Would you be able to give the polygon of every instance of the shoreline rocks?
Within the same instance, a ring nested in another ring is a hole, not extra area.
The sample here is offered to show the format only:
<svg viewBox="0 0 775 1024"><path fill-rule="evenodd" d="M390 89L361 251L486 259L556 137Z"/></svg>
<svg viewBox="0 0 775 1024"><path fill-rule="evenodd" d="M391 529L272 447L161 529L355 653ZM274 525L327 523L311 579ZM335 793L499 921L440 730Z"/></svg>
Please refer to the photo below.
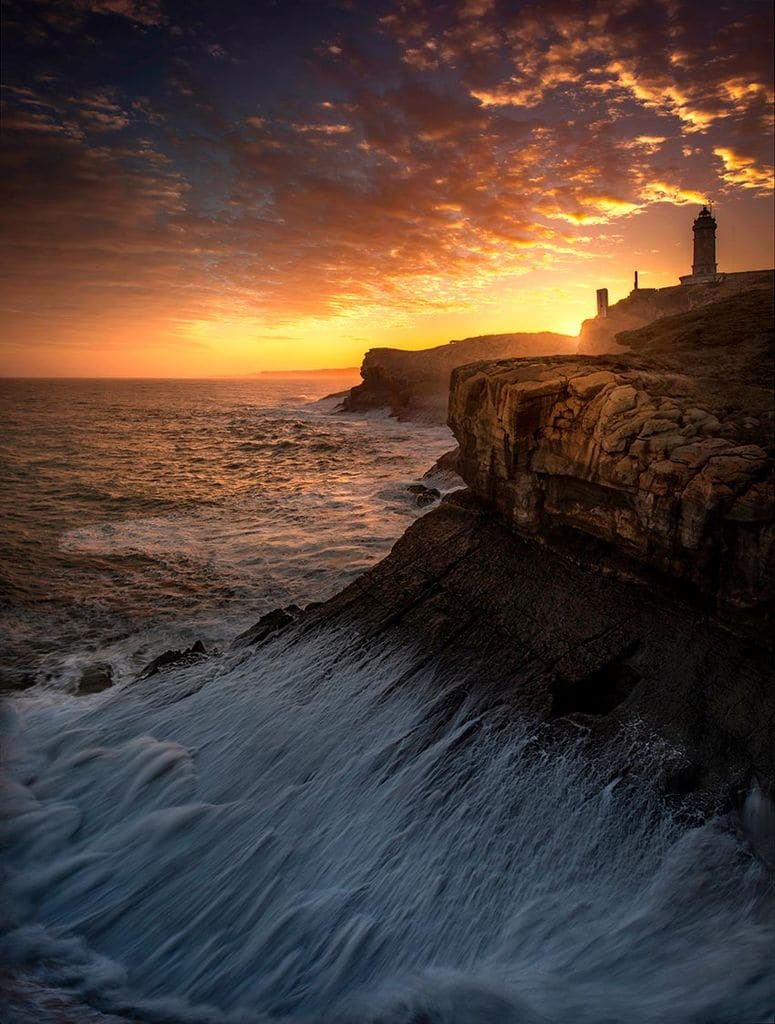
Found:
<svg viewBox="0 0 775 1024"><path fill-rule="evenodd" d="M170 650L164 652L152 660L138 675L137 680L144 680L162 671L174 668L184 667L195 664L207 658L208 654L201 640L197 640L188 648L182 650L178 649Z"/></svg>
<svg viewBox="0 0 775 1024"><path fill-rule="evenodd" d="M441 497L441 493L437 488L428 486L421 484L413 484L408 486L407 490L414 495L416 503L418 507L425 507L438 501Z"/></svg>
<svg viewBox="0 0 775 1024"><path fill-rule="evenodd" d="M265 614L255 623L236 637L233 642L233 646L260 646L273 637L286 629L296 621L302 613L302 609L294 603L284 608L278 606Z"/></svg>
<svg viewBox="0 0 775 1024"><path fill-rule="evenodd" d="M757 639L732 633L706 610L656 577L647 583L600 571L595 564L516 533L492 516L487 504L466 489L450 495L408 529L389 556L324 604L303 614L295 627L303 631L354 625L362 644L392 644L411 655L401 683L411 686L413 674L431 667L440 693L455 694L476 708L504 706L546 728L548 744L567 736L610 747L613 766L625 771L639 770L632 746L617 747L617 737L628 733L666 745L665 774L660 784L665 794L691 800L706 811L729 804L756 782L767 793L775 792L775 754L769 741L775 724L775 700L770 675L770 653Z"/></svg>
<svg viewBox="0 0 775 1024"><path fill-rule="evenodd" d="M98 662L86 667L81 673L76 689L77 695L86 695L101 692L113 686L113 672L110 664L103 662Z"/></svg>

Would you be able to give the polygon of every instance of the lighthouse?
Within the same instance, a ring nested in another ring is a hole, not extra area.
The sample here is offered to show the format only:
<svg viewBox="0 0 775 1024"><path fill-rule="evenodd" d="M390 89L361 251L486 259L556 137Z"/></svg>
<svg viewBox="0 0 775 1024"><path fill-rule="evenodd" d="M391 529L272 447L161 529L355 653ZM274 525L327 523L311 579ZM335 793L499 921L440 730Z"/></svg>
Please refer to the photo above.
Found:
<svg viewBox="0 0 775 1024"><path fill-rule="evenodd" d="M692 274L680 278L681 283L685 285L715 281L717 277L716 250L716 235L717 223L711 212L707 207L703 207L693 224L693 230L694 240Z"/></svg>

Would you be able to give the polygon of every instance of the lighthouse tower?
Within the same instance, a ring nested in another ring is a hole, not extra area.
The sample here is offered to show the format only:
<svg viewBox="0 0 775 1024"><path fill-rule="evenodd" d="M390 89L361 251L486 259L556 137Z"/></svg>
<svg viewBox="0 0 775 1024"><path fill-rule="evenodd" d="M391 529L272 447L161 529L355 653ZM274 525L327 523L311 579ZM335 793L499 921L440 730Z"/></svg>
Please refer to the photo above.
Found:
<svg viewBox="0 0 775 1024"><path fill-rule="evenodd" d="M704 206L693 223L694 244L692 274L679 278L682 284L692 284L713 281L717 279L716 249L716 236L717 222L708 208Z"/></svg>

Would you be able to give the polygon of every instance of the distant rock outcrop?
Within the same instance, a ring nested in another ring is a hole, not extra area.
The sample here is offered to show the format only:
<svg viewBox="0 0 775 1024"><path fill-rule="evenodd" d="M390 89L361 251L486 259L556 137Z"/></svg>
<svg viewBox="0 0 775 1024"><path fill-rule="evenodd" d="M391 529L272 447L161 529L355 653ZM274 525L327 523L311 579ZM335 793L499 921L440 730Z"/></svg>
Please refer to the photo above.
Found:
<svg viewBox="0 0 775 1024"><path fill-rule="evenodd" d="M450 373L454 368L476 360L555 354L568 354L575 351L577 338L550 332L489 335L469 338L428 349L413 351L388 348L372 348L366 353L361 369L363 383L351 389L341 406L344 411L360 412L386 407L397 418L443 423L446 419Z"/></svg>
<svg viewBox="0 0 775 1024"><path fill-rule="evenodd" d="M760 290L772 292L775 282L775 270L763 270L719 275L716 281L657 289L641 288L633 291L625 298L608 308L608 316L589 319L582 324L578 349L579 354L619 353L626 350L626 341L619 336L621 332L634 330L659 319L697 309L747 291Z"/></svg>

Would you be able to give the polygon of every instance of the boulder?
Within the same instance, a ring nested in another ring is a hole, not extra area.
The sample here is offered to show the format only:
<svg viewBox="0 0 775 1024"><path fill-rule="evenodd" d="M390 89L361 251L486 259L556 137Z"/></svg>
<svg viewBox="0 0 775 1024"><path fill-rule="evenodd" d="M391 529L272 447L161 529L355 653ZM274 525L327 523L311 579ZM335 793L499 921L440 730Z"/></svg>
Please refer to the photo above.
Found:
<svg viewBox="0 0 775 1024"><path fill-rule="evenodd" d="M434 503L440 499L441 495L440 491L434 487L428 487L422 484L414 484L407 487L408 491L415 495L416 504L420 507L424 507Z"/></svg>
<svg viewBox="0 0 775 1024"><path fill-rule="evenodd" d="M80 695L92 694L103 691L113 685L113 674L110 664L103 662L96 662L83 669L76 688L76 693Z"/></svg>
<svg viewBox="0 0 775 1024"><path fill-rule="evenodd" d="M182 650L175 649L164 652L151 661L139 674L138 679L146 679L162 671L174 668L184 667L196 664L207 657L207 652L202 641L197 639L191 647Z"/></svg>
<svg viewBox="0 0 775 1024"><path fill-rule="evenodd" d="M252 626L237 636L234 641L235 646L259 646L275 635L282 631L296 621L302 611L299 606L293 604L284 608L280 607L274 609L264 615Z"/></svg>
<svg viewBox="0 0 775 1024"><path fill-rule="evenodd" d="M433 466L423 474L423 479L433 478L439 475L448 474L453 474L458 475L459 455L460 449L457 445L455 448L445 453L437 459Z"/></svg>

